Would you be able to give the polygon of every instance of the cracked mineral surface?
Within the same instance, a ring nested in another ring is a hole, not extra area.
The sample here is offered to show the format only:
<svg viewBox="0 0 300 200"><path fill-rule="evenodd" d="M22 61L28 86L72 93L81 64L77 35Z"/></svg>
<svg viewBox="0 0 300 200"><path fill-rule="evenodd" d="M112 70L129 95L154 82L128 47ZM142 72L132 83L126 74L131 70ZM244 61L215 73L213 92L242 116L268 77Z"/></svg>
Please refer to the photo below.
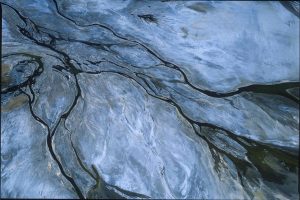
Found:
<svg viewBox="0 0 300 200"><path fill-rule="evenodd" d="M2 20L1 89L1 198L118 198L233 199L298 199L299 141L299 2L214 2L196 1L46 0L1 0Z"/></svg>

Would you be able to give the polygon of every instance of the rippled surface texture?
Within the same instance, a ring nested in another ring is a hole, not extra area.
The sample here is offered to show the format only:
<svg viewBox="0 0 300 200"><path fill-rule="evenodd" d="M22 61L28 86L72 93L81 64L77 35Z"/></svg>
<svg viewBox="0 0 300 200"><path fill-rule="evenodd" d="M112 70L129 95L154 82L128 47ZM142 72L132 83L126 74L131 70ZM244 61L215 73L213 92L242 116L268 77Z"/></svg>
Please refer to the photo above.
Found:
<svg viewBox="0 0 300 200"><path fill-rule="evenodd" d="M38 0L1 0L2 12L1 118L1 197L34 198L171 198L224 199L298 199L299 101L299 18L284 5L278 2L210 2L188 1L162 1Z"/></svg>

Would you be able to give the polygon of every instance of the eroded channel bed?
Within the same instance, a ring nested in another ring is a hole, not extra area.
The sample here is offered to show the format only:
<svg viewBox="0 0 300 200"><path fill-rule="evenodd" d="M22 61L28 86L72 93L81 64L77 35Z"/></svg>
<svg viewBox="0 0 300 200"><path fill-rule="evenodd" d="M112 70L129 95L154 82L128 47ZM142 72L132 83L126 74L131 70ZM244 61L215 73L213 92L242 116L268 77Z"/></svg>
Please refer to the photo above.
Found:
<svg viewBox="0 0 300 200"><path fill-rule="evenodd" d="M158 198L235 199L298 199L299 111L299 4L274 2L214 2L180 1L107 1L89 0L85 1L27 0L21 1L1 0L2 18L1 103L1 198Z"/></svg>

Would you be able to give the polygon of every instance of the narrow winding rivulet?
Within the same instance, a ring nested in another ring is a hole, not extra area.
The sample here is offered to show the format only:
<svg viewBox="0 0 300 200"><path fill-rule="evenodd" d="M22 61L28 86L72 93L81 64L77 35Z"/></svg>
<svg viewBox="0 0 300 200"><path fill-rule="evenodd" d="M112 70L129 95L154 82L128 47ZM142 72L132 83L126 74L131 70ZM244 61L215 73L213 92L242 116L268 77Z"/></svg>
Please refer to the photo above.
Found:
<svg viewBox="0 0 300 200"><path fill-rule="evenodd" d="M2 20L1 91L1 198L109 198L242 199L299 199L298 175L299 159L299 2L178 1L92 0L1 0Z"/></svg>

